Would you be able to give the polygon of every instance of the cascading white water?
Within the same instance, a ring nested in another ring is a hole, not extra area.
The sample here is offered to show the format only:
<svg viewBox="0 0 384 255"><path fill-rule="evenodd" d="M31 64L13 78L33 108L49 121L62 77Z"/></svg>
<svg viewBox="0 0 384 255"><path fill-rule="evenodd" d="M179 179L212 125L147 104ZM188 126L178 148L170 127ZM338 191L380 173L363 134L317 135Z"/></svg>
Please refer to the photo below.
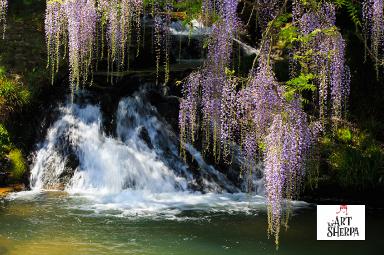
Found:
<svg viewBox="0 0 384 255"><path fill-rule="evenodd" d="M137 93L132 97L128 97L121 100L116 113L116 137L109 136L103 131L101 110L99 106L90 104L68 104L60 109L61 115L49 130L44 142L36 153L31 172L31 186L34 191L49 189L63 189L71 194L86 196L96 201L91 207L98 210L111 209L123 209L125 214L157 213L166 211L173 212L187 208L223 208L227 210L249 206L249 196L240 192L227 178L213 167L205 162L198 151L188 144L187 149L194 158L198 165L199 181L189 168L179 156L177 136L173 133L167 123L162 121L155 108L142 100L141 93ZM264 204L264 199L257 197L255 204Z"/></svg>

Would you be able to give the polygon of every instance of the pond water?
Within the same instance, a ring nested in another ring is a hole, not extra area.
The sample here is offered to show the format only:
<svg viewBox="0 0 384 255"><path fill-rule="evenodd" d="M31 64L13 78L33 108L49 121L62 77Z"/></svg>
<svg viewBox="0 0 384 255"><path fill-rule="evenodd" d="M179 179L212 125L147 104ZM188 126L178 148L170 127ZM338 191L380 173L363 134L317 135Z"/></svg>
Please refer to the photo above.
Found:
<svg viewBox="0 0 384 255"><path fill-rule="evenodd" d="M171 217L167 214L158 214L144 217L139 215L121 214L120 210L110 209L98 210L91 206L94 201L87 198L60 192L44 192L34 193L29 192L11 196L0 202L0 254L23 254L27 255L38 254L147 254L379 254L383 247L383 237L382 232L383 220L382 213L367 208L366 231L366 241L316 241L316 209L314 205L301 203L295 207L288 231L282 231L280 249L276 251L273 240L267 238L265 206L261 203L259 207L253 206L251 210L244 212L227 210L208 210L190 207L180 210Z"/></svg>

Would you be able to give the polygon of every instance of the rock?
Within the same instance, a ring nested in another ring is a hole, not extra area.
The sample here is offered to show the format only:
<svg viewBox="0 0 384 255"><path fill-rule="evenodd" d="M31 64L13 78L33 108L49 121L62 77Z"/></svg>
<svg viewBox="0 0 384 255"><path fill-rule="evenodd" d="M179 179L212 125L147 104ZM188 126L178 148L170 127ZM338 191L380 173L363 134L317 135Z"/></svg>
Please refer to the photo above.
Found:
<svg viewBox="0 0 384 255"><path fill-rule="evenodd" d="M0 186L5 184L7 181L10 174L9 172L0 172Z"/></svg>
<svg viewBox="0 0 384 255"><path fill-rule="evenodd" d="M4 172L8 170L8 168L9 170L11 166L11 162L9 158L5 157L5 158L0 159L0 172L2 171Z"/></svg>
<svg viewBox="0 0 384 255"><path fill-rule="evenodd" d="M147 129L145 127L141 126L138 131L138 137L147 145L149 149L153 149L154 147L149 136Z"/></svg>
<svg viewBox="0 0 384 255"><path fill-rule="evenodd" d="M0 159L0 186L6 184L8 180L8 178L10 174L8 171L11 167L11 160L10 162L9 158L5 157Z"/></svg>
<svg viewBox="0 0 384 255"><path fill-rule="evenodd" d="M158 112L172 127L176 132L178 129L178 125L179 103L179 98L176 96L164 96L159 93L159 92L152 90L151 90L146 93L146 98L151 105L155 106Z"/></svg>
<svg viewBox="0 0 384 255"><path fill-rule="evenodd" d="M74 152L72 150L71 152L65 159L65 166L64 171L60 174L59 179L60 183L56 189L63 190L65 186L70 180L74 174L75 170L76 170L80 163L78 158Z"/></svg>
<svg viewBox="0 0 384 255"><path fill-rule="evenodd" d="M1 188L0 189L0 199L7 196L9 193L13 192L17 192L25 190L25 188L26 188L24 184L14 184L9 186Z"/></svg>
<svg viewBox="0 0 384 255"><path fill-rule="evenodd" d="M66 158L66 167L72 169L72 170L76 169L79 165L79 160L77 156L74 152L71 152Z"/></svg>

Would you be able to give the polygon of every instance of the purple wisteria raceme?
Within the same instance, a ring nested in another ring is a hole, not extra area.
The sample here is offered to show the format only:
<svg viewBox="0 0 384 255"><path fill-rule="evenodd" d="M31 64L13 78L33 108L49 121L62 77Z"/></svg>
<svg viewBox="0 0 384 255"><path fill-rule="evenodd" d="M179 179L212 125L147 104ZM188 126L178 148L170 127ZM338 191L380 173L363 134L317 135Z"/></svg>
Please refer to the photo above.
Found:
<svg viewBox="0 0 384 255"><path fill-rule="evenodd" d="M224 72L230 58L232 51L232 41L236 34L239 27L239 22L236 11L237 9L237 4L238 4L236 0L223 0L221 5L219 9L222 19L213 25L212 28L211 40L208 46L208 55L206 65L206 69L214 68L214 70L217 74L222 76L226 74Z"/></svg>
<svg viewBox="0 0 384 255"><path fill-rule="evenodd" d="M81 83L87 82L89 76L92 75L93 65L98 55L99 32L101 35L101 56L103 59L104 45L105 37L107 42L108 62L108 71L116 66L119 70L129 64L129 51L132 33L131 32L132 28L136 28L138 41L140 38L140 16L142 12L143 4L142 0L47 0L45 20L45 30L48 54L48 65L52 72L52 76L56 73L59 65L60 53L62 49L66 50L66 46L68 46L69 58L70 80L72 88L76 87Z"/></svg>
<svg viewBox="0 0 384 255"><path fill-rule="evenodd" d="M316 141L318 132L312 132L307 121L307 115L303 110L299 98L289 101L284 98L284 88L277 81L271 66L266 56L262 56L258 68L250 73L248 86L237 92L237 119L239 123L240 137L240 142L245 161L243 168L246 172L247 176L251 176L250 171L254 171L255 163L262 158L265 167L264 171L268 213L268 233L273 236L277 246L279 241L280 226L283 219L288 220L290 210L283 210L284 200L290 200L297 197L305 172L306 161L309 155L309 149Z"/></svg>
<svg viewBox="0 0 384 255"><path fill-rule="evenodd" d="M166 0L162 8L160 2L153 2L154 28L154 45L156 57L156 84L158 83L159 71L160 73L161 60L164 59L164 71L165 77L163 85L166 86L169 80L170 65L169 67L171 37L170 39L171 33L170 29L171 19L171 13L173 9L172 1ZM164 89L164 93L166 92Z"/></svg>
<svg viewBox="0 0 384 255"><path fill-rule="evenodd" d="M307 116L301 109L299 100L285 103L284 108L278 113L273 116L273 121L268 129L268 133L264 140L265 144L264 158L265 172L264 170L267 200L268 214L268 233L274 236L276 245L279 243L279 235L283 212L283 203L285 199L290 200L296 198L301 186L301 183L305 174L304 170L306 161L313 139L307 121Z"/></svg>
<svg viewBox="0 0 384 255"><path fill-rule="evenodd" d="M239 124L237 108L237 93L235 87L236 82L230 77L224 81L222 91L222 95L220 105L221 116L220 117L221 124L220 129L220 140L223 150L222 157L225 161L229 162L231 157L231 150L233 147L238 129Z"/></svg>
<svg viewBox="0 0 384 255"><path fill-rule="evenodd" d="M340 33L335 27L336 18L335 13L335 7L330 3L322 2L318 9L314 10L311 9L307 10L297 2L296 3L294 20L297 21L301 33L309 38L308 42L303 43L296 48L296 54L305 54L312 52L311 58L306 58L305 63L308 71L316 76L315 83L317 86L318 95L313 98L317 102L320 118L324 121L328 117L341 119L346 106L346 101L349 94L350 78L349 68L346 64L345 55L345 42Z"/></svg>
<svg viewBox="0 0 384 255"><path fill-rule="evenodd" d="M249 117L251 117L254 124L254 127L257 131L258 135L257 139L260 141L266 134L268 128L272 120L273 116L281 107L282 103L281 94L281 87L278 83L275 77L272 69L270 65L268 65L266 60L262 60L254 75L251 72L251 81L246 89L248 98L244 100L245 105L246 104L245 108L250 110Z"/></svg>
<svg viewBox="0 0 384 255"><path fill-rule="evenodd" d="M204 152L206 152L211 148L217 161L220 156L220 143L221 111L222 91L223 87L222 86L226 81L225 67L222 62L218 62L217 61L218 66L206 66L202 71L201 69L203 79L201 82L201 98L202 124L201 126L205 133L203 137L204 141ZM216 55L219 61L221 58Z"/></svg>
<svg viewBox="0 0 384 255"><path fill-rule="evenodd" d="M333 4L325 2L323 2L320 7L316 10L311 9L303 13L301 17L295 17L298 19L299 25L300 30L305 34L309 34L317 29L326 29L331 27L335 25L336 19L335 8Z"/></svg>
<svg viewBox="0 0 384 255"><path fill-rule="evenodd" d="M377 71L378 71L380 65L384 65L384 0L363 0L363 19L364 21L363 26L363 30L367 36L369 36L371 40L371 48L374 59L375 66Z"/></svg>
<svg viewBox="0 0 384 255"><path fill-rule="evenodd" d="M68 19L68 41L69 55L70 77L70 81L72 89L79 86L80 82L86 82L90 73L91 75L94 53L94 48L96 37L97 14L95 0L67 0L64 5L65 12Z"/></svg>
<svg viewBox="0 0 384 255"><path fill-rule="evenodd" d="M350 72L348 67L345 63L345 42L340 33L338 33L332 36L332 41L331 50L333 59L331 64L329 68L330 74L330 84L332 112L332 116L341 120L343 111L346 109L346 105L347 99L349 95L350 76Z"/></svg>
<svg viewBox="0 0 384 255"><path fill-rule="evenodd" d="M52 84L54 80L54 76L58 70L60 59L60 55L61 47L66 46L67 34L67 18L65 10L64 5L57 1L47 1L47 5L45 15L45 35L47 47L47 67L51 68Z"/></svg>
<svg viewBox="0 0 384 255"><path fill-rule="evenodd" d="M216 1L212 0L203 0L202 3L202 12L201 10L202 15L202 19L205 24L209 24L211 20L212 17L214 16L216 8L215 9Z"/></svg>
<svg viewBox="0 0 384 255"><path fill-rule="evenodd" d="M182 133L191 130L195 130L194 126L188 126L188 122L189 116L195 116L189 113L185 106L194 102L201 102L200 106L201 110L201 123L198 125L204 133L203 138L204 153L211 149L217 161L220 157L221 146L225 147L225 154L228 154L228 144L234 130L233 125L233 120L227 120L222 124L222 117L226 112L229 107L229 103L235 100L234 89L230 83L234 83L227 76L226 68L230 61L232 50L232 41L236 34L239 27L239 22L236 11L238 2L235 0L227 0L219 2L214 2L215 9L220 15L221 19L212 26L212 32L208 47L208 56L203 68L193 75L186 83L184 87L191 87L191 81L199 84L201 93L184 94L184 100L181 106L181 116L180 121L181 137L187 137ZM225 108L227 110L222 110L222 103ZM222 127L225 133L222 135Z"/></svg>
<svg viewBox="0 0 384 255"><path fill-rule="evenodd" d="M281 0L256 0L257 11L258 23L262 30L263 32L267 27L269 22L275 18L278 13L279 9L280 6L281 8L282 2Z"/></svg>
<svg viewBox="0 0 384 255"><path fill-rule="evenodd" d="M212 32L208 47L208 54L204 66L198 72L193 72L183 84L183 97L180 104L179 121L181 148L187 143L192 143L197 140L198 132L202 133L201 141L204 151L210 150L216 160L222 158L227 161L235 144L239 144L244 159L242 168L247 176L251 176L259 159L263 158L268 211L269 234L274 236L277 245L279 240L280 225L284 214L283 206L285 199L289 200L296 197L301 186L309 150L316 140L313 136L317 135L317 131L310 128L304 111L298 98L288 101L284 97L284 87L277 81L267 54L272 42L267 40L262 50L258 68L250 72L246 85L242 88L237 88L239 81L228 68L231 59L232 49L232 41L240 26L236 13L237 9L237 0L210 1L206 0L203 4L203 11L210 12L213 5L220 18L212 27ZM333 88L332 100L337 103L342 100L338 95L348 90L338 83L340 79L345 79L343 66L337 70L341 65L334 64L327 79L329 88ZM344 42L331 37L331 41L323 45L319 43L316 48L327 47L323 53L329 54L337 51L336 57L340 63L344 64ZM317 20L303 28L309 34L320 26L333 26L334 16L325 14L324 18ZM315 13L306 15L302 20L312 17L318 18ZM272 3L280 3L280 1L259 1L267 5ZM324 11L332 12L332 5L324 7ZM323 60L323 55L319 54L318 59ZM276 14L270 14L269 20ZM246 176L245 181L251 183ZM299 10L303 15L305 10ZM335 112L340 110L336 107ZM275 9L271 7L270 12Z"/></svg>
<svg viewBox="0 0 384 255"><path fill-rule="evenodd" d="M180 103L179 116L180 137L181 147L182 149L184 144L194 144L199 128L200 102L200 82L202 79L200 72L194 72L189 75L186 82L183 83L183 87L182 91L183 97Z"/></svg>
<svg viewBox="0 0 384 255"><path fill-rule="evenodd" d="M106 34L108 46L108 70L113 69L115 65L119 71L129 64L129 51L131 43L132 33L132 28L135 26L137 30L138 38L140 34L140 16L142 12L142 0L109 0L111 1L101 0L98 6L102 23L102 27L106 27Z"/></svg>
<svg viewBox="0 0 384 255"><path fill-rule="evenodd" d="M166 86L169 80L169 76L170 68L169 64L170 60L170 49L171 41L170 30L169 28L171 24L171 13L173 9L172 1L170 0L166 0L164 8L165 14L164 21L165 19L165 24L166 28L164 38L165 36L165 44L163 48L164 54L165 55L164 68L165 75L164 86Z"/></svg>
<svg viewBox="0 0 384 255"><path fill-rule="evenodd" d="M125 30L126 24L125 24L128 19L124 19L125 17L121 15L119 10L124 7L120 7L120 0L111 0L108 4L107 14L106 18L107 22L107 30L106 35L107 33L108 51L108 70L113 69L114 64L117 63L118 67L123 65L124 63L123 53L124 51L126 41L124 41L126 35L122 32Z"/></svg>
<svg viewBox="0 0 384 255"><path fill-rule="evenodd" d="M272 120L273 116L281 107L282 103L280 95L278 93L280 87L275 78L272 68L268 65L266 60L262 60L256 70L252 70L249 75L249 82L247 86L238 92L237 101L238 114L237 119L239 123L240 137L240 143L243 153L245 163L242 170L247 173L248 177L255 169L255 162L260 159L260 152L259 148L263 141Z"/></svg>
<svg viewBox="0 0 384 255"><path fill-rule="evenodd" d="M6 17L8 5L8 0L0 0L0 28L2 25L3 39L4 39L6 27Z"/></svg>
<svg viewBox="0 0 384 255"><path fill-rule="evenodd" d="M161 15L157 14L156 14L154 18L154 43L156 59L156 84L158 83L158 79L159 75L161 61L162 51L162 46L164 43L164 30L166 29L164 25L164 22ZM156 13L159 13L158 7L156 4L155 7Z"/></svg>

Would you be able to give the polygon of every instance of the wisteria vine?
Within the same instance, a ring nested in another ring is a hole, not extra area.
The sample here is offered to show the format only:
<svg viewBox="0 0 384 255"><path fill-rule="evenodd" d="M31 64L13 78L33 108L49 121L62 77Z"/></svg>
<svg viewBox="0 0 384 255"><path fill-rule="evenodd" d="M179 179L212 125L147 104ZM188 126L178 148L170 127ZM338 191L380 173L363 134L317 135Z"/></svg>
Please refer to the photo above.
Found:
<svg viewBox="0 0 384 255"><path fill-rule="evenodd" d="M8 0L0 0L0 27L2 27L3 33L2 38L3 36L3 40L4 39L6 27L6 16L8 5Z"/></svg>
<svg viewBox="0 0 384 255"><path fill-rule="evenodd" d="M371 49L377 71L379 71L379 67L384 65L384 0L363 0L363 18L364 22L363 25L363 29L366 35L370 37L371 41Z"/></svg>
<svg viewBox="0 0 384 255"><path fill-rule="evenodd" d="M296 59L299 59L300 67L295 71L306 73L310 73L314 75L314 81L317 86L318 93L314 95L313 100L318 109L320 119L325 126L325 119L341 120L346 109L346 104L350 89L350 72L345 60L345 42L342 36L335 26L336 19L335 6L329 2L324 2L314 8L309 8L301 3L301 1L295 1L293 9L293 19L297 24L299 30L306 39L304 42L298 44L294 53Z"/></svg>
<svg viewBox="0 0 384 255"><path fill-rule="evenodd" d="M107 53L108 71L113 71L115 66L118 71L129 65L129 51L131 43L132 30L136 29L138 41L140 40L141 16L143 5L142 0L47 0L47 5L45 19L45 29L47 45L48 59L48 64L52 73L52 81L59 67L60 58L64 57L68 48L70 76L70 81L72 89L88 81L88 77L92 75L94 66L98 56L104 57L104 46L107 45ZM98 46L101 40L101 47Z"/></svg>
<svg viewBox="0 0 384 255"><path fill-rule="evenodd" d="M298 92L291 99L286 98L285 86L277 81L273 71L273 62L270 56L270 52L273 46L273 37L267 34L263 35L257 68L250 70L245 86L239 86L240 82L229 69L229 65L232 52L232 41L241 25L236 13L237 1L229 0L217 5L216 1L204 1L202 13L210 13L213 5L220 18L213 26L210 42L208 46L208 56L203 68L191 74L183 85L183 97L179 111L180 136L183 150L183 144L195 142L201 129L203 149L212 151L216 160L223 159L228 162L236 145L240 145L243 156L243 175L251 177L258 161L263 160L269 222L268 233L275 238L276 245L278 245L281 222L286 222L289 216L289 210L284 210L286 200L297 198L305 173L306 164L311 157L311 148L316 144L319 134L324 127L324 121L310 121L302 106L302 95ZM313 102L317 104L319 120L342 118L346 107L346 99L349 93L349 70L345 62L345 42L335 27L335 7L324 0L314 8L303 5L301 1L294 1L294 11L293 20L297 25L302 41L296 44L294 55L300 57L310 52L311 58L303 58L298 62L297 73L312 73L317 93L313 93ZM260 9L259 13L265 12L264 19L259 21L259 25L265 29L269 26L272 32L271 24L285 5L284 1L256 1L259 6L268 8Z"/></svg>

